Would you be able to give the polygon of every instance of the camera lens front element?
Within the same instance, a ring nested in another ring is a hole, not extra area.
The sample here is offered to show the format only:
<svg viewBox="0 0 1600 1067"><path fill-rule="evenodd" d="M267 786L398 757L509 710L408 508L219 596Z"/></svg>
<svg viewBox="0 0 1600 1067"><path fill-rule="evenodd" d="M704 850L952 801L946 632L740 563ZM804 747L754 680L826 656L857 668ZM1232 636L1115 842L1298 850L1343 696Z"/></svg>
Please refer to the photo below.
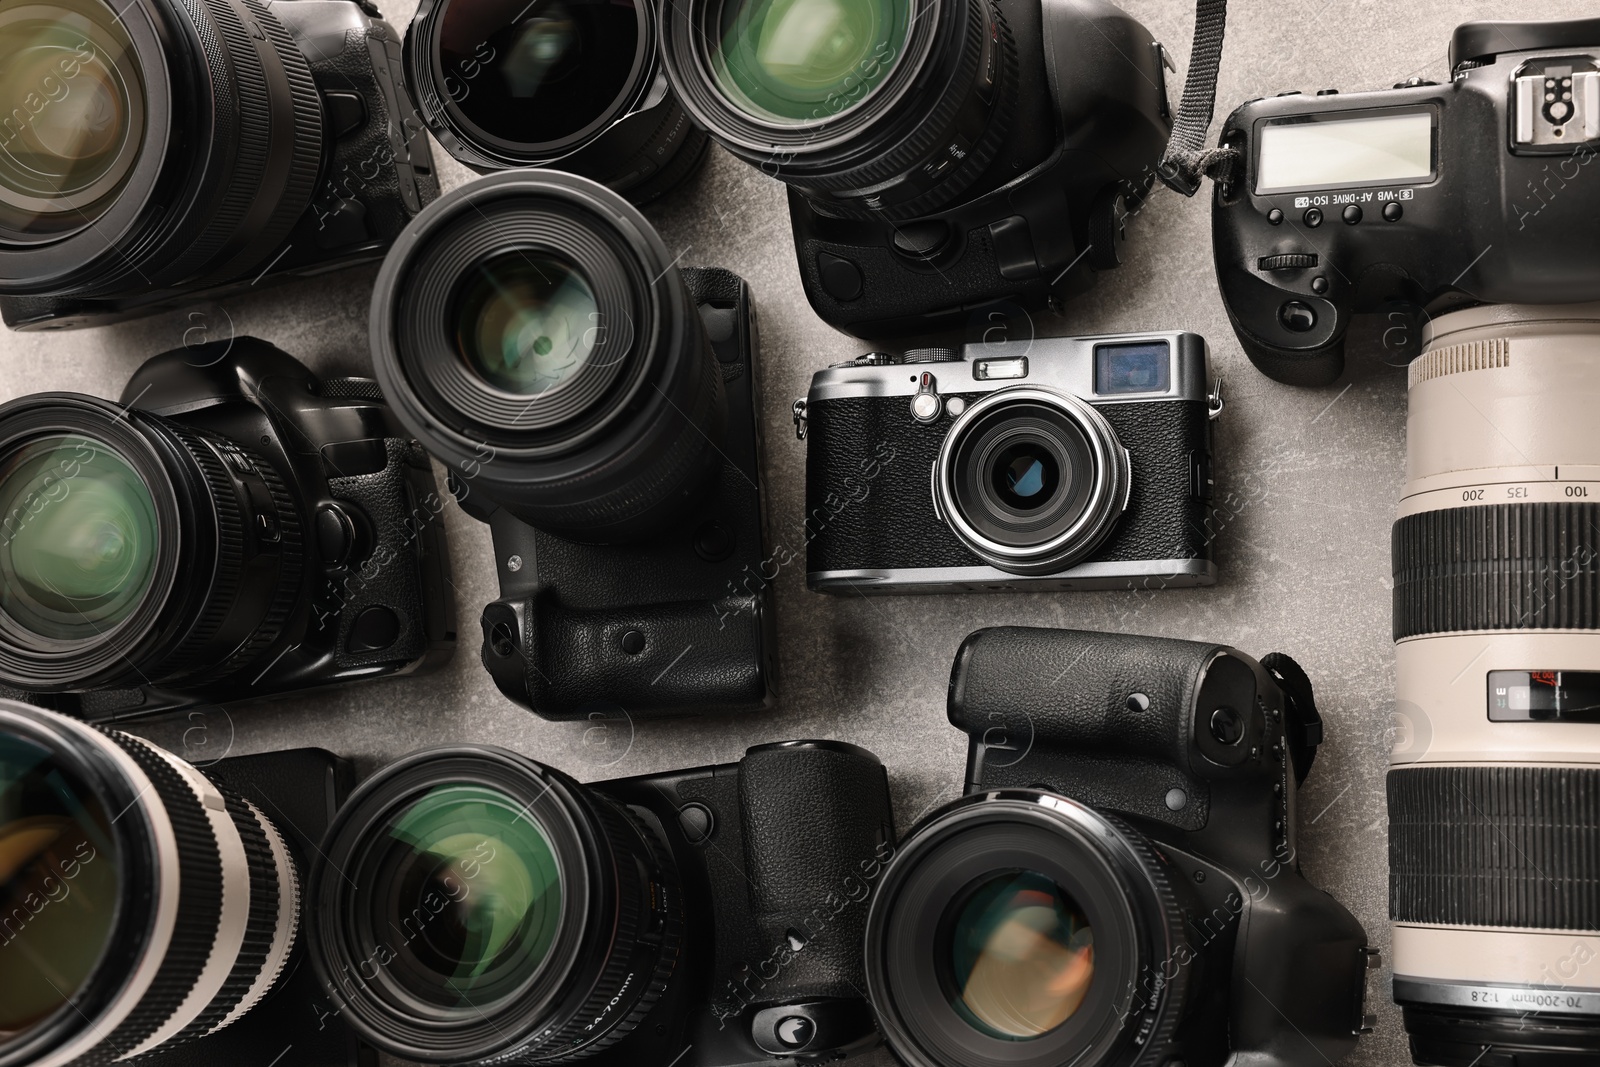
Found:
<svg viewBox="0 0 1600 1067"><path fill-rule="evenodd" d="M407 934L391 970L407 994L448 1009L492 1004L513 993L544 965L563 917L561 873L548 837L537 821L521 816L522 805L500 790L475 784L457 783L434 787L397 813L380 832L387 838L372 853L365 899L369 909L362 919L371 931L403 929Z"/></svg>
<svg viewBox="0 0 1600 1067"><path fill-rule="evenodd" d="M146 100L143 71L127 32L112 9L97 0L59 0L46 4L19 2L0 3L0 99L7 101L7 117L0 129L0 234L22 241L46 238L92 226L126 184L144 140Z"/></svg>
<svg viewBox="0 0 1600 1067"><path fill-rule="evenodd" d="M307 920L311 962L348 1022L370 1042L399 1058L442 1064L543 1063L585 1058L631 1033L663 993L676 968L683 929L677 877L664 841L631 810L555 771L500 748L476 747L422 751L384 769L361 786L337 816L311 880Z"/></svg>
<svg viewBox="0 0 1600 1067"><path fill-rule="evenodd" d="M648 17L633 0L450 0L440 8L433 71L450 106L484 136L508 148L519 145L532 152L554 152L612 116L631 98L649 56Z"/></svg>
<svg viewBox="0 0 1600 1067"><path fill-rule="evenodd" d="M50 437L32 440L0 459L0 613L12 624L42 638L67 642L90 640L125 620L148 594L155 574L158 551L158 519L151 489L126 459L105 443L86 438Z"/></svg>
<svg viewBox="0 0 1600 1067"><path fill-rule="evenodd" d="M496 255L468 273L454 311L459 350L469 367L490 385L518 396L540 397L571 381L593 354L600 327L597 299L582 271L562 258L538 252L510 252Z"/></svg>
<svg viewBox="0 0 1600 1067"><path fill-rule="evenodd" d="M971 405L954 423L942 443L934 471L933 497L939 514L972 552L995 567L1018 574L1046 574L1063 569L1086 557L1107 537L1124 510L1131 482L1131 466L1127 453L1102 415L1081 399L1035 386L1000 390Z"/></svg>
<svg viewBox="0 0 1600 1067"><path fill-rule="evenodd" d="M1170 965L1189 951L1181 925L1183 913L1167 865L1141 836L1121 823L1073 800L1033 790L1007 790L965 797L933 813L909 835L884 873L871 905L866 932L867 993L887 1042L907 1067L1056 1067L1064 1063L1099 1065L1123 1062L1146 1041L1159 1047L1184 1014L1191 968Z"/></svg>
<svg viewBox="0 0 1600 1067"><path fill-rule="evenodd" d="M1030 870L1001 871L979 880L964 900L950 908L948 969L953 1005L979 1027L1000 1038L1027 1040L1051 1031L1071 1017L1083 1003L1094 977L1093 930L1081 906L1049 876Z"/></svg>
<svg viewBox="0 0 1600 1067"><path fill-rule="evenodd" d="M853 4L836 0L724 0L713 20L719 32L710 46L710 63L718 89L731 103L755 119L786 125L801 125L834 117L857 106L884 81L905 51L913 8L912 0L867 0Z"/></svg>
<svg viewBox="0 0 1600 1067"><path fill-rule="evenodd" d="M91 727L64 715L0 699L0 1067L46 1067L131 1059L217 1031L248 1011L275 987L292 952L299 921L299 877L280 833L254 804L218 788L198 770L139 738Z"/></svg>

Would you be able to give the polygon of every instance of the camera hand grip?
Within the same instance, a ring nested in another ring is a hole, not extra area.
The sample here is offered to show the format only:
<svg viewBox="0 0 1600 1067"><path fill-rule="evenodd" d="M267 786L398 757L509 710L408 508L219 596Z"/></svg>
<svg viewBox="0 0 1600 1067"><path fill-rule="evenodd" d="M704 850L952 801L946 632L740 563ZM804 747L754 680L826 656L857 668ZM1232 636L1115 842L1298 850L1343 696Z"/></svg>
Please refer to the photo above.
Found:
<svg viewBox="0 0 1600 1067"><path fill-rule="evenodd" d="M483 612L483 662L503 692L550 720L578 720L597 712L648 716L686 709L731 711L761 706L767 691L766 662L759 603L737 598L639 605L609 610L586 610L563 605L553 596L542 593L527 601L491 603Z"/></svg>
<svg viewBox="0 0 1600 1067"><path fill-rule="evenodd" d="M869 899L882 868L892 854L894 839L886 772L874 755L853 745L829 741L803 741L753 747L740 763L739 783L751 908L764 956L760 1002L771 1003L817 998L859 998L864 988L863 939Z"/></svg>

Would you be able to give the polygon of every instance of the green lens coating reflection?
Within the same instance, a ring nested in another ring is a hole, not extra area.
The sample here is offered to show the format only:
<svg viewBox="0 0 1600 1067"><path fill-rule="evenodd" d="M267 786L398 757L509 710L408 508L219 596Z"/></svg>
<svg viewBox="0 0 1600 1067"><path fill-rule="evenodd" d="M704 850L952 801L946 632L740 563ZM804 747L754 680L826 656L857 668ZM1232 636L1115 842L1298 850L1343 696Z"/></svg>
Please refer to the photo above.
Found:
<svg viewBox="0 0 1600 1067"><path fill-rule="evenodd" d="M434 787L408 807L387 830L392 846L371 892L373 928L389 940L399 931L405 964L394 973L426 999L450 1006L481 1006L495 997L512 993L542 966L558 933L563 915L563 886L561 870L548 836L523 803L492 787L462 783Z"/></svg>
<svg viewBox="0 0 1600 1067"><path fill-rule="evenodd" d="M4 122L0 124L0 225L27 236L54 234L90 225L106 211L129 178L143 142L146 104L143 75L130 38L112 9L97 0L59 0L44 4L0 0L0 100L7 101Z"/></svg>
<svg viewBox="0 0 1600 1067"><path fill-rule="evenodd" d="M541 396L569 382L591 358L601 333L597 300L587 278L576 267L550 254L517 251L497 254L475 268L467 278L451 314L459 351L470 369L492 386L519 396Z"/></svg>
<svg viewBox="0 0 1600 1067"><path fill-rule="evenodd" d="M912 17L912 0L724 0L715 44L710 59L715 82L727 101L753 117L786 125L823 121L852 109L885 80L905 50Z"/></svg>
<svg viewBox="0 0 1600 1067"><path fill-rule="evenodd" d="M1069 1019L1080 1007L1091 986L1094 973L1093 932L1085 913L1069 895L1049 877L1034 871L1014 870L994 874L979 883L954 910L950 925L949 982L952 1005L979 1030L1001 1039L1026 1040L1045 1034Z"/></svg>
<svg viewBox="0 0 1600 1067"><path fill-rule="evenodd" d="M120 865L106 809L78 777L61 766L47 749L13 734L0 734L0 1049L78 996L110 939L120 894Z"/></svg>
<svg viewBox="0 0 1600 1067"><path fill-rule="evenodd" d="M83 437L50 436L29 441L0 461L0 607L11 622L42 638L69 641L93 640L128 617L150 590L158 557L158 521L151 489L129 463L109 445Z"/></svg>

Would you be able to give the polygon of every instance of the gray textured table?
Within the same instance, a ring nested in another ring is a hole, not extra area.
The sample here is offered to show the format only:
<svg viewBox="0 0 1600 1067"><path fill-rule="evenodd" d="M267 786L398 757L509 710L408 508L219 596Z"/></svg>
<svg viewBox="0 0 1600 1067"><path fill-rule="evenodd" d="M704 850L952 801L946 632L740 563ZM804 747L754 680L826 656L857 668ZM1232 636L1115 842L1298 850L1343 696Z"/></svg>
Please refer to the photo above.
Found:
<svg viewBox="0 0 1600 1067"><path fill-rule="evenodd" d="M1328 736L1302 797L1301 853L1308 876L1345 902L1386 950L1386 843L1383 781L1392 703L1388 531L1403 470L1404 373L1384 362L1371 332L1352 338L1347 376L1324 391L1277 386L1253 370L1229 330L1210 266L1209 205L1160 189L1132 226L1127 263L1059 317L1036 316L1038 335L1186 328L1206 335L1226 386L1227 410L1218 424L1219 584L1211 589L1133 593L838 599L809 593L798 562L777 577L781 701L771 713L736 719L660 722L600 731L543 721L503 699L478 664L477 612L495 593L487 528L447 509L462 643L452 663L437 674L294 699L146 732L195 758L317 744L353 758L363 773L418 747L450 741L506 745L591 780L736 759L750 744L797 737L836 737L867 746L888 763L901 827L959 792L965 738L945 722L943 696L953 652L972 628L1001 624L1067 626L1224 641L1256 655L1279 649L1296 656L1315 681ZM782 187L715 148L701 174L648 211L683 264L725 266L749 279L761 317L768 484L774 538L800 545L805 452L790 430L789 406L816 370L866 349L816 319L800 290ZM1449 32L1461 20L1572 17L1578 5L1547 0L1400 5L1374 0L1234 1L1218 99L1218 119L1241 100L1293 88L1380 89L1413 74L1444 80ZM326 373L367 372L366 322L373 270L365 269L249 295L209 311L214 327L264 337ZM180 313L116 327L57 334L0 334L0 399L50 388L114 396L142 359L181 345L192 322ZM1373 988L1379 1028L1346 1063L1390 1067L1409 1063L1398 1013L1387 1000L1388 968ZM1126 4L1186 66L1193 15L1188 0L1129 0ZM435 147L448 187L470 176ZM398 27L410 20L411 4L392 0L383 6ZM893 1062L882 1052L856 1061L871 1067Z"/></svg>

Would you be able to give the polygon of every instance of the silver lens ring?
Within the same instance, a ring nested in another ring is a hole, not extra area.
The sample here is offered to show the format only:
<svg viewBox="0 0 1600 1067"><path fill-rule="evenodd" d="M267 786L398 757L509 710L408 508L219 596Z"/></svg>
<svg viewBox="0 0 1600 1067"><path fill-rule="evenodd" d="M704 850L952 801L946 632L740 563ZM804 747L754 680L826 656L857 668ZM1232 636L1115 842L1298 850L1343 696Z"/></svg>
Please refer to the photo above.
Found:
<svg viewBox="0 0 1600 1067"><path fill-rule="evenodd" d="M933 499L938 513L967 548L996 568L1019 574L1049 574L1082 560L1102 543L1125 511L1132 480L1130 457L1101 412L1078 397L1038 386L1019 386L1000 390L970 405L946 434L933 469ZM1028 482L1005 482L1008 468L1024 467Z"/></svg>

